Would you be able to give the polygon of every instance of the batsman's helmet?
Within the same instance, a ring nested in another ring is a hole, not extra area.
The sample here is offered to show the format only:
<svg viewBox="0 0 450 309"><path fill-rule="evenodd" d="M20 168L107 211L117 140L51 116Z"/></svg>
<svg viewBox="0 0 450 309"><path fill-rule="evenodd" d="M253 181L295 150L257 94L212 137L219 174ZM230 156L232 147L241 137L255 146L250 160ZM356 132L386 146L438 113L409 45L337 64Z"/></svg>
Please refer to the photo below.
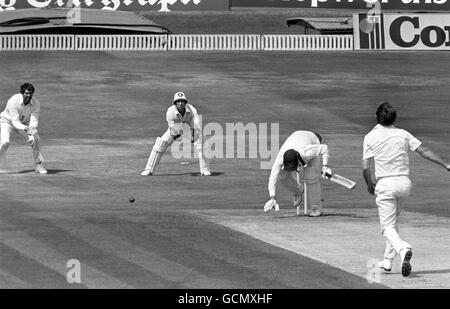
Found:
<svg viewBox="0 0 450 309"><path fill-rule="evenodd" d="M175 93L173 101L174 105L177 101L181 100L183 100L187 103L188 101L184 93L182 92L178 92L176 93Z"/></svg>
<svg viewBox="0 0 450 309"><path fill-rule="evenodd" d="M299 162L304 166L306 165L305 164L299 153L295 150L293 149L289 149L291 150L288 150L284 153L283 158L284 171L289 171L287 172L293 171L297 171L299 163Z"/></svg>

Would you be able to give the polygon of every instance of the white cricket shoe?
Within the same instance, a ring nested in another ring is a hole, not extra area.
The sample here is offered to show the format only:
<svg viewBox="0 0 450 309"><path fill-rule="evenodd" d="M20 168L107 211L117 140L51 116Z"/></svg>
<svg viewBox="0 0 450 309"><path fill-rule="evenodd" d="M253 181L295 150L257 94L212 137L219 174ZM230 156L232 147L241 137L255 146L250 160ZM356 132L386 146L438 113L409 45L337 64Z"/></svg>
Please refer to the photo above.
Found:
<svg viewBox="0 0 450 309"><path fill-rule="evenodd" d="M153 173L149 170L148 169L144 170L142 173L141 171L141 176L151 176L152 174Z"/></svg>
<svg viewBox="0 0 450 309"><path fill-rule="evenodd" d="M44 164L37 164L36 167L36 173L43 174L47 174L48 172L43 165Z"/></svg>
<svg viewBox="0 0 450 309"><path fill-rule="evenodd" d="M296 207L300 206L301 202L302 204L303 199L303 195L301 194L295 193L293 199L293 206Z"/></svg>
<svg viewBox="0 0 450 309"><path fill-rule="evenodd" d="M383 261L381 261L377 264L379 268L383 269L385 271L390 272L392 269L392 261L393 260L384 258Z"/></svg>
<svg viewBox="0 0 450 309"><path fill-rule="evenodd" d="M211 176L211 172L209 171L205 171L201 173L203 174L201 175L206 176Z"/></svg>
<svg viewBox="0 0 450 309"><path fill-rule="evenodd" d="M402 264L402 273L403 277L407 277L410 275L412 267L411 266L410 261L412 257L412 252L411 248L405 248L400 251L400 253Z"/></svg>
<svg viewBox="0 0 450 309"><path fill-rule="evenodd" d="M323 215L325 213L321 210L316 210L312 211L309 215L309 217L318 217Z"/></svg>

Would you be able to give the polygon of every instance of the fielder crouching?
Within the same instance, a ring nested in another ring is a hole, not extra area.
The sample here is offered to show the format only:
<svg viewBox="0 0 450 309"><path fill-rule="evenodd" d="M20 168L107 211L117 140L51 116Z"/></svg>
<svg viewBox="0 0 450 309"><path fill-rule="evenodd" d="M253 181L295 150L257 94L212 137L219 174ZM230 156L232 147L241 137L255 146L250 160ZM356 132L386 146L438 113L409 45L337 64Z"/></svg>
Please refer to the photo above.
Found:
<svg viewBox="0 0 450 309"><path fill-rule="evenodd" d="M13 95L8 101L4 110L1 114L1 127L0 156L0 164L3 165L5 160L5 156L10 144L10 139L12 131L15 130L27 139L28 144L32 147L34 160L36 168L36 172L42 174L48 174L43 164L44 160L41 150L41 141L37 131L39 122L40 104L38 100L33 97L35 90L34 86L29 83L23 83L20 88L20 93Z"/></svg>
<svg viewBox="0 0 450 309"><path fill-rule="evenodd" d="M321 175L332 174L331 169L327 167L329 157L328 146L321 143L321 138L318 134L308 131L296 131L287 139L280 149L272 168L269 180L268 187L270 199L264 206L264 211L267 212L274 208L279 211L279 206L275 198L276 186L278 179L294 194L293 201L294 208L298 206L302 203L304 190L303 182L305 182L308 195L308 201L311 206L311 211L308 216L316 217L323 214L321 198ZM303 181L299 180L299 168L303 168Z"/></svg>
<svg viewBox="0 0 450 309"><path fill-rule="evenodd" d="M141 174L143 176L153 175L158 164L161 158L167 149L174 141L181 137L183 133L179 129L180 124L188 124L191 130L191 142L195 145L198 155L200 169L200 173L205 176L210 176L211 174L208 165L208 163L203 154L202 131L200 125L200 119L196 109L189 103L184 93L182 92L177 92L174 96L173 105L167 109L166 118L168 125L168 130L160 137L158 137L153 147L144 170Z"/></svg>

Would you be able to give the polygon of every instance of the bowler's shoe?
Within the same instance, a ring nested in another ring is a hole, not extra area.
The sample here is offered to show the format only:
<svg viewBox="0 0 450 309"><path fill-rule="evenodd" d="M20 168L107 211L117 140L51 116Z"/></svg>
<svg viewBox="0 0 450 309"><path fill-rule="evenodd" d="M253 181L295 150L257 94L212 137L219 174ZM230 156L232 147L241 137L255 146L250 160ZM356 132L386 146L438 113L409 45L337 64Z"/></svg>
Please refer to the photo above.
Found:
<svg viewBox="0 0 450 309"><path fill-rule="evenodd" d="M390 272L392 269L392 260L388 259L384 258L386 259L383 259L383 261L381 261L377 264L378 266L379 267L385 271Z"/></svg>
<svg viewBox="0 0 450 309"><path fill-rule="evenodd" d="M412 250L409 248L405 248L401 250L400 253L402 260L402 273L403 277L407 277L410 275L412 268L410 262L410 261L412 257Z"/></svg>

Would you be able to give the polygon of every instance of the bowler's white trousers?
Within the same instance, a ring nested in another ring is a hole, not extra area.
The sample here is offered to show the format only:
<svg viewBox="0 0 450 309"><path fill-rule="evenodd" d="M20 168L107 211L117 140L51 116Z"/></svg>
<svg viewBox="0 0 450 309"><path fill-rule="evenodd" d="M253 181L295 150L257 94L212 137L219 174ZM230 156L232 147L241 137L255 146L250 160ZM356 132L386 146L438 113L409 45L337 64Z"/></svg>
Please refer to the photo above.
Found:
<svg viewBox="0 0 450 309"><path fill-rule="evenodd" d="M409 196L411 188L411 182L408 176L394 176L392 177L384 177L379 179L376 185L375 193L376 197L376 203L378 207L381 229L382 234L386 239L386 247L384 255L384 258L392 260L395 256L401 250L405 248L411 248L411 246L400 238L397 220L400 213L400 207L402 202Z"/></svg>

